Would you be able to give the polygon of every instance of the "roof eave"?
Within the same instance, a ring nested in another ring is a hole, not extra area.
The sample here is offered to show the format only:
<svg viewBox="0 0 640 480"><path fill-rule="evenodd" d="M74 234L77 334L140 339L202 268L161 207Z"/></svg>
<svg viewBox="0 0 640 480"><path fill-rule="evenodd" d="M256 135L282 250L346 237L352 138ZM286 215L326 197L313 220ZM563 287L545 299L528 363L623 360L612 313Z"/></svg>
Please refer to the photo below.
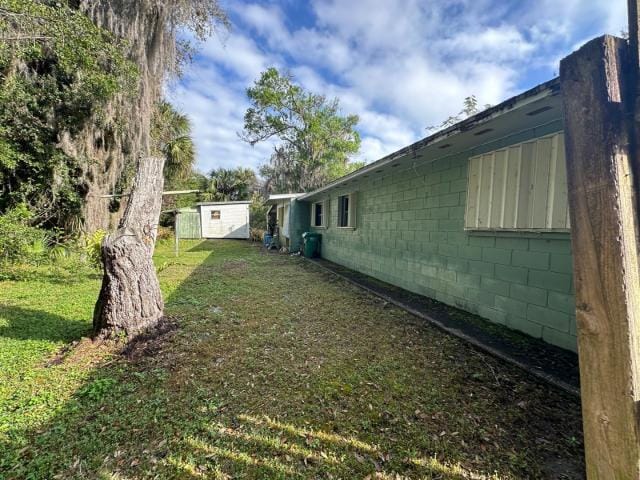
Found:
<svg viewBox="0 0 640 480"><path fill-rule="evenodd" d="M372 171L384 166L410 153L414 153L423 148L463 132L467 131L508 112L526 105L531 102L545 97L558 94L560 86L559 76L511 98L510 98L493 107L487 109L464 120L398 150L351 173L339 178L323 187L298 197L298 200L306 200L348 181L353 180Z"/></svg>

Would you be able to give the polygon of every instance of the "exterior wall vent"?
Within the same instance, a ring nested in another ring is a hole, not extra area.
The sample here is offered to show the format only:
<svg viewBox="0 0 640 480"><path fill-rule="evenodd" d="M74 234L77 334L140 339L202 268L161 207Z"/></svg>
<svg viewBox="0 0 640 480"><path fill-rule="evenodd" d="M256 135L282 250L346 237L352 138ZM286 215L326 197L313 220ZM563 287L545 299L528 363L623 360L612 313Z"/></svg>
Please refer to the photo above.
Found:
<svg viewBox="0 0 640 480"><path fill-rule="evenodd" d="M494 130L491 128L487 128L485 129L484 129L474 133L475 136L478 136L483 135L492 131Z"/></svg>
<svg viewBox="0 0 640 480"><path fill-rule="evenodd" d="M545 106L526 113L527 116L534 116L542 113L552 109L554 107L549 106Z"/></svg>

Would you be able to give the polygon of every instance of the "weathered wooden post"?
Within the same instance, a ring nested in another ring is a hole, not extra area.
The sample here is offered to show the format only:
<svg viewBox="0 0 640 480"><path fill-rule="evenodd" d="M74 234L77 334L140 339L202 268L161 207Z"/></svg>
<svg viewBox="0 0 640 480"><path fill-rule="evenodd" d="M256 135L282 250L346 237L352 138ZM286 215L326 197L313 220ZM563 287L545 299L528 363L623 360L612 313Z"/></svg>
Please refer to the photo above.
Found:
<svg viewBox="0 0 640 480"><path fill-rule="evenodd" d="M628 0L629 47L628 84L628 88L631 99L627 104L631 118L635 118L631 135L632 156L633 160L632 165L633 171L636 181L640 181L640 14L640 0ZM637 202L636 209L640 209L640 206ZM640 201L637 194L636 201Z"/></svg>
<svg viewBox="0 0 640 480"><path fill-rule="evenodd" d="M636 154L635 123L629 113L634 111L636 83L631 69L638 59L637 45L608 35L591 41L561 62L560 73L564 109L566 156L571 220L584 430L588 480L640 480L640 296L638 254L639 241L637 204L638 184L633 174L638 158Z"/></svg>
<svg viewBox="0 0 640 480"><path fill-rule="evenodd" d="M177 208L176 213L174 226L175 234L175 239L174 252L176 257L180 256L179 255L179 232L180 224L179 226L180 210L178 209Z"/></svg>

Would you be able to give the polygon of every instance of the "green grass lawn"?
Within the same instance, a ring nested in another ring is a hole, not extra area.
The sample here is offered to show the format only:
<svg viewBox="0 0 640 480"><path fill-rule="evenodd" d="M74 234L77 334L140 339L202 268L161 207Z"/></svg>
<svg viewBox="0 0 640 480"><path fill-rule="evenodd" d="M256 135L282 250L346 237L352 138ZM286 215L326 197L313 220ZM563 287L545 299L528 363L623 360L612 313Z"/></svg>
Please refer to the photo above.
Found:
<svg viewBox="0 0 640 480"><path fill-rule="evenodd" d="M257 246L238 241L181 242L183 253L175 259L170 243L158 246L156 257L169 323L163 334L138 342L124 353L112 344L97 345L80 338L88 335L100 278L94 271L44 272L37 280L0 282L0 478L59 479L215 478L450 479L582 478L583 453L579 404L571 398L433 328L299 259L262 252Z"/></svg>

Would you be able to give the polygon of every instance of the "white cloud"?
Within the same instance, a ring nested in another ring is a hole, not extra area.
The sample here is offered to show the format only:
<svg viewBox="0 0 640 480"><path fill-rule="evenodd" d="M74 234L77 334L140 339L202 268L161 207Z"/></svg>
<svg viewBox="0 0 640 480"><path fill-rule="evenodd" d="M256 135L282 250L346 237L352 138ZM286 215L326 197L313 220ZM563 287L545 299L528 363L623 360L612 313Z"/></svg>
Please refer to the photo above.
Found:
<svg viewBox="0 0 640 480"><path fill-rule="evenodd" d="M499 27L490 27L478 32L462 32L451 38L446 39L438 43L439 48L453 56L495 62L513 61L530 54L534 51L535 45L525 39L523 34L513 26L504 25Z"/></svg>
<svg viewBox="0 0 640 480"><path fill-rule="evenodd" d="M281 48L282 44L287 42L290 36L288 30L285 26L284 15L280 9L275 5L265 6L254 3L238 3L233 7L233 11L242 18L245 23L259 34L268 40L270 44Z"/></svg>
<svg viewBox="0 0 640 480"><path fill-rule="evenodd" d="M268 159L273 146L265 144L251 148L235 135L243 127L243 115L248 105L244 90L269 66L288 69L306 89L340 99L343 112L359 114L362 146L358 159L375 160L424 136L425 127L436 124L459 111L466 96L475 94L481 104L495 104L527 87L552 76L557 70L557 61L583 40L607 32L616 34L626 27L626 2L605 0L530 0L519 2L501 2L494 0L448 0L440 2L425 2L421 0L313 0L308 4L284 0L279 3L236 2L229 7L234 26L223 43L215 38L206 42L195 66L172 92L172 97L193 119L201 169L239 165L256 167Z"/></svg>
<svg viewBox="0 0 640 480"><path fill-rule="evenodd" d="M253 40L245 36L234 33L231 33L223 43L217 38L211 38L205 43L199 53L204 57L204 61L209 61L232 72L246 82L250 81L257 77L259 73L271 65L279 61L261 50Z"/></svg>
<svg viewBox="0 0 640 480"><path fill-rule="evenodd" d="M369 136L364 138L362 141L360 151L355 160L370 163L383 157L396 149L389 150L388 144L386 144L378 138Z"/></svg>

